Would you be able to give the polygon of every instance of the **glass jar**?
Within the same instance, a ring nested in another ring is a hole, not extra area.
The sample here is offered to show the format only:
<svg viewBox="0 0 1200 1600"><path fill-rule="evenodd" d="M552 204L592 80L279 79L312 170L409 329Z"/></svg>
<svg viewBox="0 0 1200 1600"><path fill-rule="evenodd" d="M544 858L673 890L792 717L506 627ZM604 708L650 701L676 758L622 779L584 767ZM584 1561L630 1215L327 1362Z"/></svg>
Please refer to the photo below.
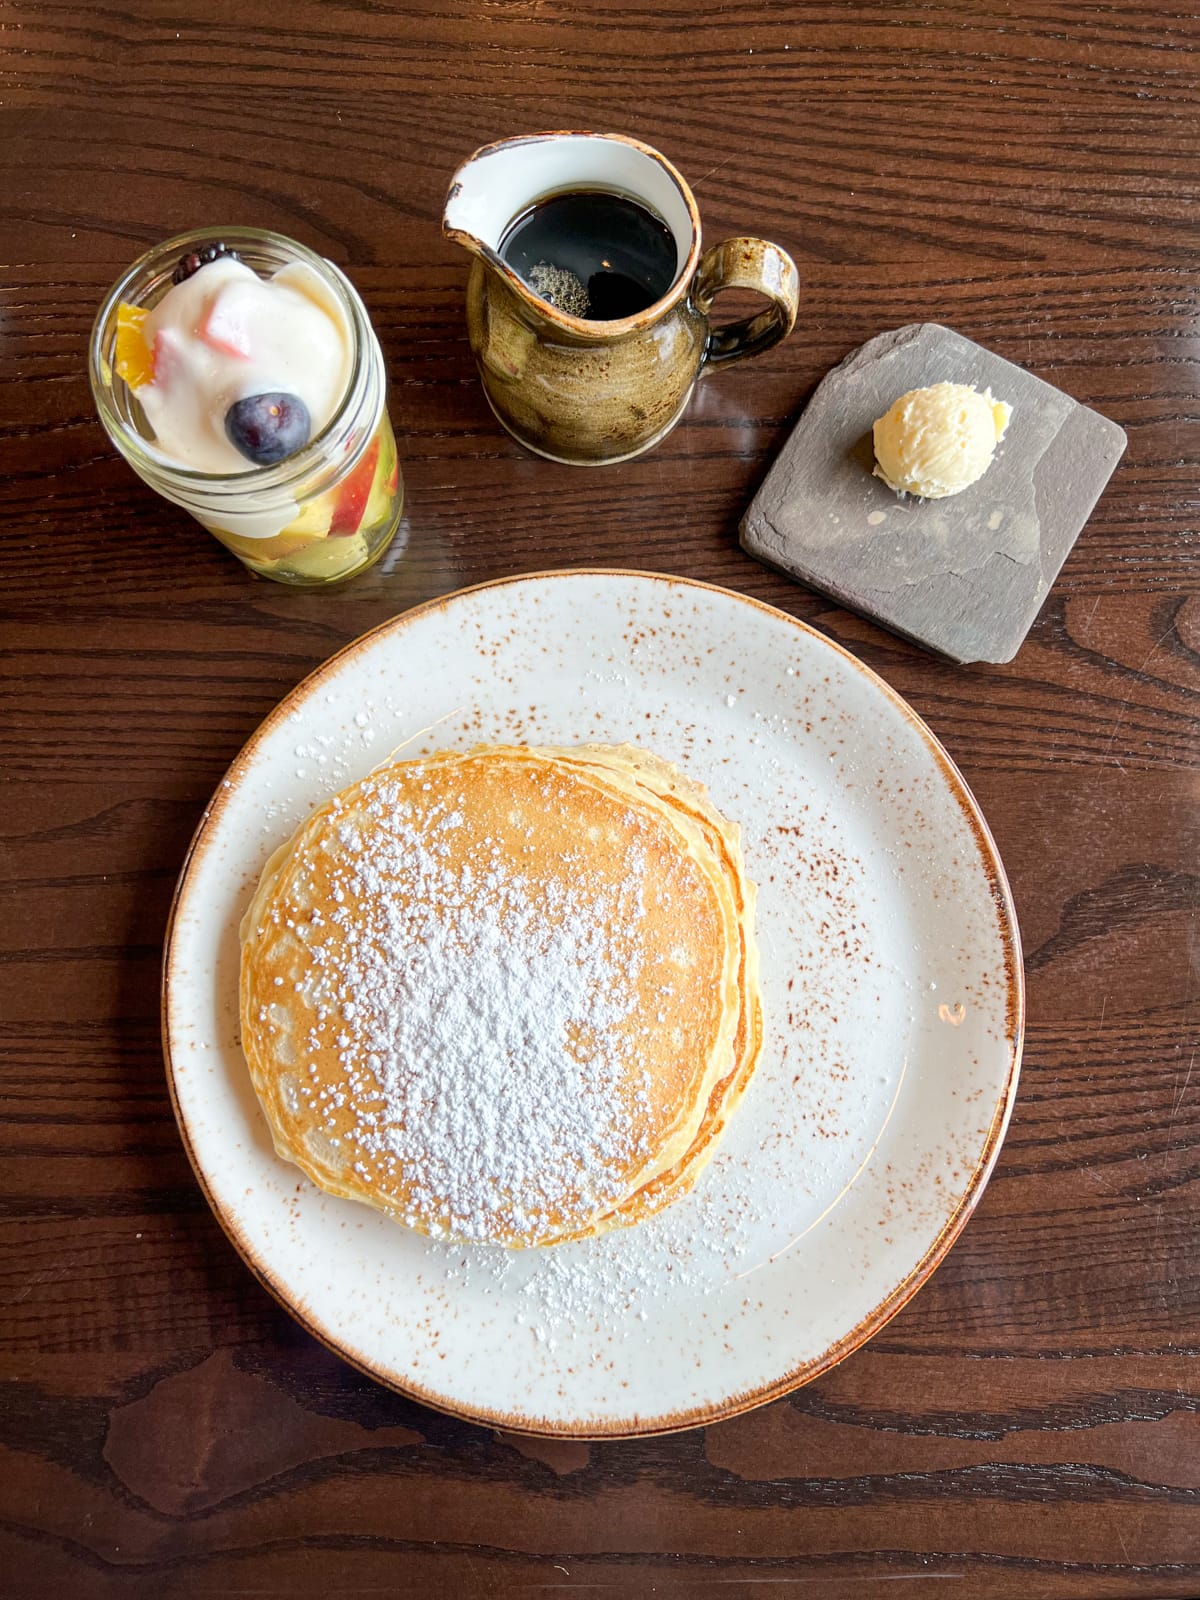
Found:
<svg viewBox="0 0 1200 1600"><path fill-rule="evenodd" d="M329 261L282 235L255 229L203 229L180 235L159 245L135 262L110 291L96 318L90 343L89 376L100 419L115 446L149 487L187 511L255 573L292 585L315 586L342 580L366 569L384 552L398 528L403 506L403 487L395 441L386 408L386 376L381 350L362 301L346 277ZM154 434L134 391L118 373L116 351L119 307L151 308L172 288L172 274L181 257L202 248L218 238L263 278L296 261L310 267L341 311L353 345L348 385L328 422L306 445L280 462L225 475L194 470L168 459L155 443Z"/></svg>

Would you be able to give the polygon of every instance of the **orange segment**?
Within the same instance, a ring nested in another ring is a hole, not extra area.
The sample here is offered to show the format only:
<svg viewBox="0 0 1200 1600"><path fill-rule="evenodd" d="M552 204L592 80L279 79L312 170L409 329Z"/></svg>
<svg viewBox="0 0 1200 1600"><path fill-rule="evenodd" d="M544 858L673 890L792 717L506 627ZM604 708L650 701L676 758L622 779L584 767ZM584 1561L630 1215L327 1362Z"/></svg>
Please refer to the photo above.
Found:
<svg viewBox="0 0 1200 1600"><path fill-rule="evenodd" d="M115 366L117 375L135 390L153 380L154 371L153 353L145 338L143 329L149 310L122 302L118 305L115 350Z"/></svg>

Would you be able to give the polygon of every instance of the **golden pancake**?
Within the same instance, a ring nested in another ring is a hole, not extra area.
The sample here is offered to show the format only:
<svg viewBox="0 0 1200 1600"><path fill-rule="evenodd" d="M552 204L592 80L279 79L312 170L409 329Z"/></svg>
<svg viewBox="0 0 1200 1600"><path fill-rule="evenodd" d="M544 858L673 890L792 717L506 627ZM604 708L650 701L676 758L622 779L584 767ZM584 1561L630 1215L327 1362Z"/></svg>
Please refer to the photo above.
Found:
<svg viewBox="0 0 1200 1600"><path fill-rule="evenodd" d="M278 1150L329 1192L368 1202L429 1235L519 1245L544 1244L635 1221L684 1192L708 1157L752 1070L761 1031L751 924L753 891L743 878L736 832L674 767L630 748L584 746L569 750L493 747L389 764L321 807L268 863L243 925L241 1004L243 1047Z"/></svg>
<svg viewBox="0 0 1200 1600"><path fill-rule="evenodd" d="M758 955L754 932L755 886L745 877L738 828L720 815L703 789L661 758L631 746L598 748L601 759L616 759L640 786L671 801L700 825L734 895L739 920L739 1017L729 1072L714 1085L701 1123L691 1146L676 1162L645 1183L620 1206L577 1237L583 1237L615 1227L632 1225L659 1211L688 1191L715 1151L717 1144L753 1075L762 1044L762 1011L758 975ZM586 746L570 753L571 760L588 759L593 748Z"/></svg>

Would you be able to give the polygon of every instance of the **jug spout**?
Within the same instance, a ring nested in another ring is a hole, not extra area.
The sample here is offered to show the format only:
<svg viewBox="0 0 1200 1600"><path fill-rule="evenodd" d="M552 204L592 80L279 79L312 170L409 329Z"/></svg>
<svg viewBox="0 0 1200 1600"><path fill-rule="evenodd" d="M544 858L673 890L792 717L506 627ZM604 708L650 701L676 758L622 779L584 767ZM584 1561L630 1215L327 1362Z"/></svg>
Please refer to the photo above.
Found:
<svg viewBox="0 0 1200 1600"><path fill-rule="evenodd" d="M498 265L500 245L509 222L527 208L543 189L538 174L539 162L536 152L526 148L540 142L536 139L513 138L481 148L460 166L452 178L443 214L443 233L474 255Z"/></svg>
<svg viewBox="0 0 1200 1600"><path fill-rule="evenodd" d="M515 137L482 147L457 170L452 179L443 215L443 234L495 267L500 264L499 250L509 226L538 202L552 195L579 190L609 191L636 199L662 218L677 242L677 274L690 273L698 262L699 221L692 195L678 173L660 154L626 136L571 131L543 133Z"/></svg>

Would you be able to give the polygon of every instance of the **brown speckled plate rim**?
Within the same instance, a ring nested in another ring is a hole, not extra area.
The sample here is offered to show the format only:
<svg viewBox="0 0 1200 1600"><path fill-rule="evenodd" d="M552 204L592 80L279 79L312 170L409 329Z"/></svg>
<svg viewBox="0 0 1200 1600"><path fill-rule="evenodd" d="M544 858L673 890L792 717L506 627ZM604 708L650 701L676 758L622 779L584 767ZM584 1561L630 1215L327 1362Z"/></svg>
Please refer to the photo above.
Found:
<svg viewBox="0 0 1200 1600"><path fill-rule="evenodd" d="M622 1439L683 1431L727 1420L789 1393L830 1370L882 1329L927 1281L951 1248L978 1202L998 1156L1016 1096L1024 1034L1025 994L1022 955L1011 891L994 841L976 802L958 768L921 717L878 674L826 635L773 606L724 587L669 574L626 569L581 567L512 575L462 588L399 613L343 647L310 673L267 715L234 759L201 817L186 854L172 900L165 938L161 1000L161 1030L169 1093L188 1159L214 1216L255 1277L307 1332L355 1369L402 1395L464 1421L519 1434L560 1439ZM604 579L608 577L718 594L789 624L837 654L886 697L919 734L936 760L974 835L991 886L1003 945L1007 994L1006 1036L1010 1051L1008 1073L977 1162L955 1210L912 1270L876 1307L818 1357L757 1388L679 1413L567 1424L543 1417L468 1408L379 1368L366 1353L340 1342L301 1309L253 1252L214 1195L194 1149L177 1093L169 1027L175 930L193 869L202 857L234 784L241 779L265 737L348 657L364 649L381 634L395 631L470 594L557 579Z"/></svg>

